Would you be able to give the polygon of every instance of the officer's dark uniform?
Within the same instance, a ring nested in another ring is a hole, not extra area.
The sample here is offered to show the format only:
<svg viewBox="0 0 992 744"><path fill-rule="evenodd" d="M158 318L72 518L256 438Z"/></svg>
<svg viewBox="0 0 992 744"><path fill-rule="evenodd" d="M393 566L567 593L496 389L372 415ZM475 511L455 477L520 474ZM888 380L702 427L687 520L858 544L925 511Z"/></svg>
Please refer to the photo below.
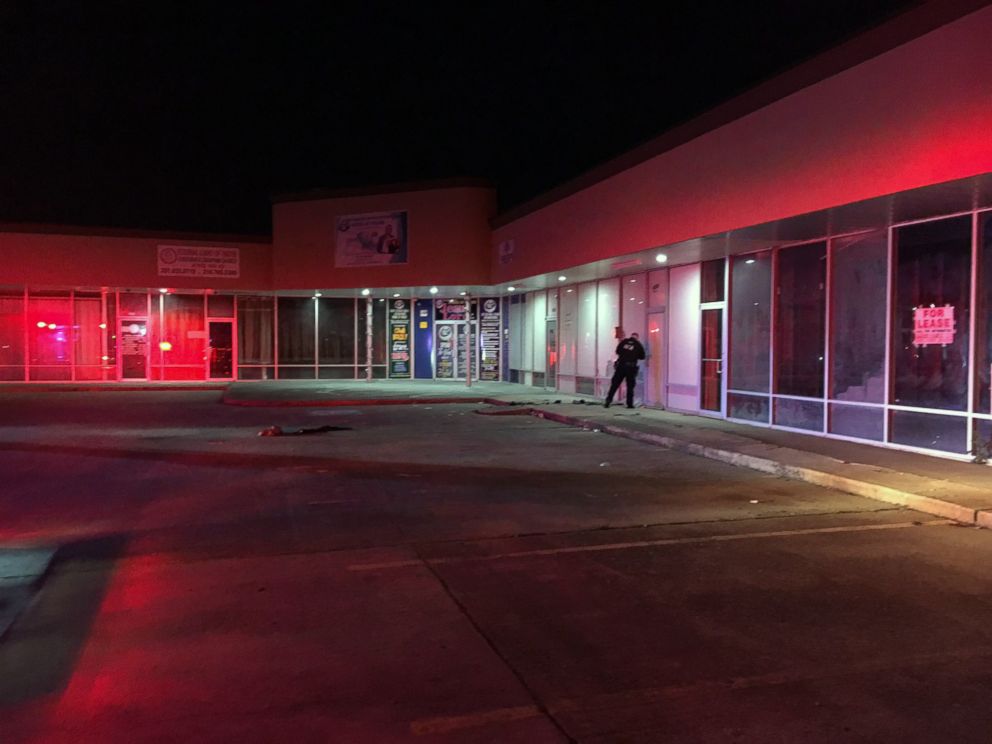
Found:
<svg viewBox="0 0 992 744"><path fill-rule="evenodd" d="M638 369L638 361L645 358L645 351L642 345L636 338L631 337L621 341L616 350L617 360L614 365L615 370L604 406L609 407L617 390L622 382L626 381L626 404L628 408L633 408L634 391Z"/></svg>

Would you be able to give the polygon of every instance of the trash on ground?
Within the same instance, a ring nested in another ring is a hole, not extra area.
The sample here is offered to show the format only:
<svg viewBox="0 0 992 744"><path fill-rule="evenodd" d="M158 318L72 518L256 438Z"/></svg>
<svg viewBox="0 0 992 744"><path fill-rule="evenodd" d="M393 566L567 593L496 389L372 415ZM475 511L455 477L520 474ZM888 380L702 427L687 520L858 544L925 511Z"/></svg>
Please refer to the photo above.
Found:
<svg viewBox="0 0 992 744"><path fill-rule="evenodd" d="M314 427L305 427L293 429L281 427L277 425L273 425L263 429L258 432L257 436L265 437L284 436L293 436L313 434L335 431L348 431L353 429L350 427L325 425Z"/></svg>

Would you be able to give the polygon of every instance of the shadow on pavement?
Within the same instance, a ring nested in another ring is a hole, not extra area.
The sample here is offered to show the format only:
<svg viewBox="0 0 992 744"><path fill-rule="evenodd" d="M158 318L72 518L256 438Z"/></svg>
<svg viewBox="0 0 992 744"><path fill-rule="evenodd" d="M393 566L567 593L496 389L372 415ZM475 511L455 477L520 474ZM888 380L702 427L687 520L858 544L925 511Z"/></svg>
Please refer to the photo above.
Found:
<svg viewBox="0 0 992 744"><path fill-rule="evenodd" d="M0 645L0 709L60 692L66 686L98 612L118 559L123 553L126 541L122 536L110 536L63 544L58 548L47 573L31 603L14 623Z"/></svg>

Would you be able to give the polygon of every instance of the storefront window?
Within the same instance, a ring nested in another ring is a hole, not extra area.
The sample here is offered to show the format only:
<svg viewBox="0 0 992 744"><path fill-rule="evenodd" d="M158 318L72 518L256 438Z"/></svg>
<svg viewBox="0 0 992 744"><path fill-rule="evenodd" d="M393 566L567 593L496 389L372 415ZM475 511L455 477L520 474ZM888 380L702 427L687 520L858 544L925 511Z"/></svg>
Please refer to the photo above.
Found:
<svg viewBox="0 0 992 744"><path fill-rule="evenodd" d="M373 302L372 363L377 366L386 364L386 302ZM358 378L364 378L365 374L364 368L366 364L366 341L367 337L366 310L364 303L359 302L359 339L358 362L359 369L357 374ZM473 315L475 302L473 300Z"/></svg>
<svg viewBox="0 0 992 744"><path fill-rule="evenodd" d="M273 355L274 343L273 310L273 298L266 296L240 296L237 303L238 315L238 347L239 365L271 365L274 361Z"/></svg>
<svg viewBox="0 0 992 744"><path fill-rule="evenodd" d="M153 311L154 345L151 351L152 372L155 379L204 379L206 372L205 368L207 340L204 322L205 307L203 295L168 294L160 297L162 314Z"/></svg>
<svg viewBox="0 0 992 744"><path fill-rule="evenodd" d="M86 293L77 291L74 295L73 304L73 313L75 380L100 380L103 374L104 339L106 332L100 325L104 325L102 318L102 298L100 293Z"/></svg>
<svg viewBox="0 0 992 744"><path fill-rule="evenodd" d="M315 347L314 329L315 325L315 300L308 297L278 297L278 363L281 367L285 365L310 365L311 369L279 370L279 378L304 379L314 377Z"/></svg>
<svg viewBox="0 0 992 744"><path fill-rule="evenodd" d="M321 298L317 300L318 310L318 351L319 363L323 365L353 365L355 361L356 330L355 325L355 300L348 298ZM360 357L364 359L364 349L360 349ZM364 311L365 305L363 300L360 307ZM364 324L364 312L361 319ZM346 376L354 376L350 373Z"/></svg>
<svg viewBox="0 0 992 744"><path fill-rule="evenodd" d="M732 265L730 360L730 389L765 393L769 391L771 270L771 252L734 257Z"/></svg>
<svg viewBox="0 0 992 744"><path fill-rule="evenodd" d="M971 251L971 216L966 216L901 227L895 233L895 288L893 326L893 402L900 405L962 411L967 408Z"/></svg>
<svg viewBox="0 0 992 744"><path fill-rule="evenodd" d="M809 397L823 397L824 390L826 243L817 243L780 250L778 256L775 348L776 376L775 393Z"/></svg>
<svg viewBox="0 0 992 744"><path fill-rule="evenodd" d="M885 398L884 381L887 286L887 234L885 230L833 241L831 253L831 336L830 349L831 383L830 398L840 401L883 403Z"/></svg>
<svg viewBox="0 0 992 744"><path fill-rule="evenodd" d="M700 290L700 302L703 303L724 301L725 285L724 273L725 259L719 259L702 262L701 267Z"/></svg>
<svg viewBox="0 0 992 744"><path fill-rule="evenodd" d="M963 416L946 415L897 410L891 412L891 421L890 438L892 442L904 445L961 454L965 453L967 448L967 433L968 419Z"/></svg>
<svg viewBox="0 0 992 744"><path fill-rule="evenodd" d="M24 314L24 296L22 291L14 290L0 290L0 381L24 381L24 371L25 321Z"/></svg>
<svg viewBox="0 0 992 744"><path fill-rule="evenodd" d="M981 214L979 241L981 247L978 284L978 313L976 317L976 379L975 412L987 414L992 413L992 211Z"/></svg>
<svg viewBox="0 0 992 744"><path fill-rule="evenodd" d="M29 380L60 381L71 380L72 348L72 310L70 298L67 293L31 292L28 299L28 311L27 316Z"/></svg>

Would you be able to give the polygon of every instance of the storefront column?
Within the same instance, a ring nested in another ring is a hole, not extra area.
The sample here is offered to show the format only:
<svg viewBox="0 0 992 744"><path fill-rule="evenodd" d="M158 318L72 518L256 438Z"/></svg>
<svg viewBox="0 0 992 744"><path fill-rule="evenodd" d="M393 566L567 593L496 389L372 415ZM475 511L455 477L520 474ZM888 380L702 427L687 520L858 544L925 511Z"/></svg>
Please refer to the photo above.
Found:
<svg viewBox="0 0 992 744"><path fill-rule="evenodd" d="M373 321L373 306L371 297L366 297L366 304L366 381L371 382L373 378L372 373Z"/></svg>
<svg viewBox="0 0 992 744"><path fill-rule="evenodd" d="M471 300L471 296L466 293L465 297L466 319L465 348L466 370L466 386L470 387L472 383L473 366L472 365L472 353L473 321Z"/></svg>

